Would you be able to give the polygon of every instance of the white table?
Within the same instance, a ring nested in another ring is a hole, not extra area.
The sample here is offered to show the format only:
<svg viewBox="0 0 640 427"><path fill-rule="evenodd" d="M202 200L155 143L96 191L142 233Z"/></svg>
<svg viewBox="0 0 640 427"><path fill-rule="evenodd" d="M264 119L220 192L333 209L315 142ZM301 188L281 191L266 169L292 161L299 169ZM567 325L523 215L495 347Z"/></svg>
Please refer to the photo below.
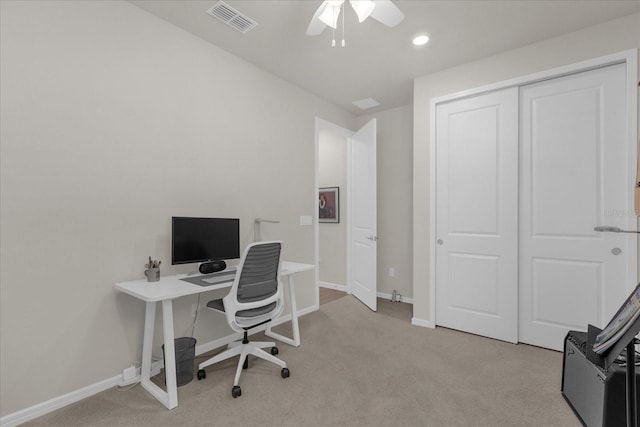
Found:
<svg viewBox="0 0 640 427"><path fill-rule="evenodd" d="M180 279L187 276L184 275L161 277L159 282L149 282L145 279L114 284L117 290L146 302L141 374L141 385L167 408L172 409L178 405L177 392L175 362L174 331L172 300L180 297L212 291L219 291L221 298L227 293L233 282L232 281L206 286L200 286ZM283 261L281 275L287 278L284 285L288 293L291 310L291 319L293 334L292 338L286 337L271 331L271 327L267 325L265 331L266 335L294 346L300 346L300 338L293 275L300 272L314 269L314 265L293 262ZM157 301L162 303L165 364L166 392L150 380L153 341L156 306Z"/></svg>

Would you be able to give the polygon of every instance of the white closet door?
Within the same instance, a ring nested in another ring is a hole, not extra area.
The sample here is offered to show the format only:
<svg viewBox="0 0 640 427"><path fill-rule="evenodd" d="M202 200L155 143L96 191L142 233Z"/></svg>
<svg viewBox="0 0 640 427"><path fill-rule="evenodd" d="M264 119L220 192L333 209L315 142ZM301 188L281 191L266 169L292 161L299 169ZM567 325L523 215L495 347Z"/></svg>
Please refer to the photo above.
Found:
<svg viewBox="0 0 640 427"><path fill-rule="evenodd" d="M627 228L632 222L633 202L631 185L634 174L630 169L632 150L626 138L625 64L620 64L525 86L520 89L521 124L520 263L519 280L520 286L519 341L561 351L567 330L585 330L588 323L603 327L615 312L635 283L635 270L637 262L636 235L594 232L594 226L609 225Z"/></svg>
<svg viewBox="0 0 640 427"><path fill-rule="evenodd" d="M518 89L513 88L438 105L436 112L436 155L437 159L436 184L436 226L438 242L436 256L436 324L468 332L517 343L517 260L518 107Z"/></svg>

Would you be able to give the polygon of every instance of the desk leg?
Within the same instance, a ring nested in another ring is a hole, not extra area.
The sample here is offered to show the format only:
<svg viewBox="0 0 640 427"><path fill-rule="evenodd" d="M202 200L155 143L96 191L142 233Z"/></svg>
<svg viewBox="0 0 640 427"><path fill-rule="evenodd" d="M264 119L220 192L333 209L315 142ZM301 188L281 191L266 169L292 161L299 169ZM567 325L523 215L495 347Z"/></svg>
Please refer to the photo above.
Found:
<svg viewBox="0 0 640 427"><path fill-rule="evenodd" d="M287 287L291 311L291 318L293 338L289 338L272 331L270 324L266 324L265 333L268 336L296 347L300 345L300 336L297 311L297 305L295 295L295 287L292 273L287 276L286 288Z"/></svg>
<svg viewBox="0 0 640 427"><path fill-rule="evenodd" d="M144 330L141 374L141 380L144 387L145 382L149 382L150 378L152 359L152 349L154 328L156 307L156 302L146 302Z"/></svg>
<svg viewBox="0 0 640 427"><path fill-rule="evenodd" d="M168 409L171 409L177 406L177 392L176 371L174 330L172 304L172 300L162 300L163 308L163 327L164 343L165 365L165 373L168 398Z"/></svg>
<svg viewBox="0 0 640 427"><path fill-rule="evenodd" d="M163 315L164 348L165 356L165 370L167 387L167 391L163 390L150 380L152 357L152 351L156 306L156 302L147 302L146 304L142 362L141 375L141 385L168 409L172 409L177 406L177 392L175 366L175 356L172 303L171 299L162 301Z"/></svg>

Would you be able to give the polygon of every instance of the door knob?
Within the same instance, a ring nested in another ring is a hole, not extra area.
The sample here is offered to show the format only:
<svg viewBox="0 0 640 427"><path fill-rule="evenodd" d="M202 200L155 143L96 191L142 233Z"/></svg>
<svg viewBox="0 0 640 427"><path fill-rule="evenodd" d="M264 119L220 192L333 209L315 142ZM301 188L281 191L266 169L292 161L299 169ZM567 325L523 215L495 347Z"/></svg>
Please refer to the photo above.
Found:
<svg viewBox="0 0 640 427"><path fill-rule="evenodd" d="M370 236L366 236L366 239L373 241L377 241L377 236L372 235Z"/></svg>
<svg viewBox="0 0 640 427"><path fill-rule="evenodd" d="M437 242L438 245L442 245L443 244L443 240L442 239L438 239Z"/></svg>
<svg viewBox="0 0 640 427"><path fill-rule="evenodd" d="M616 247L611 250L611 253L614 255L618 255L622 253L622 250L621 249Z"/></svg>

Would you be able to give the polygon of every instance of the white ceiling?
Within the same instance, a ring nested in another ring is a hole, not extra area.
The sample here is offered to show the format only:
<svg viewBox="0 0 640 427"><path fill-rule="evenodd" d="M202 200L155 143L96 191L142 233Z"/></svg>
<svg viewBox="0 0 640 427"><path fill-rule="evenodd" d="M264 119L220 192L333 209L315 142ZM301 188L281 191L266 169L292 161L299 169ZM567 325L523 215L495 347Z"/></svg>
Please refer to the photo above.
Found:
<svg viewBox="0 0 640 427"><path fill-rule="evenodd" d="M225 0L228 5L258 22L258 26L244 35L205 12L218 0L130 0L133 4L226 50L357 115L364 113L351 102L371 96L382 104L366 112L391 108L412 103L413 78L434 72L610 20L640 12L640 1L551 0L451 1L393 1L407 15L400 25L391 29L370 18L359 24L354 12L348 5L345 9L345 47L331 47L332 31L329 27L319 36L312 37L304 35L309 21L322 0L283 1L273 0ZM412 47L411 39L416 33L427 33L431 39L425 47ZM341 31L336 31L337 46L342 38Z"/></svg>

